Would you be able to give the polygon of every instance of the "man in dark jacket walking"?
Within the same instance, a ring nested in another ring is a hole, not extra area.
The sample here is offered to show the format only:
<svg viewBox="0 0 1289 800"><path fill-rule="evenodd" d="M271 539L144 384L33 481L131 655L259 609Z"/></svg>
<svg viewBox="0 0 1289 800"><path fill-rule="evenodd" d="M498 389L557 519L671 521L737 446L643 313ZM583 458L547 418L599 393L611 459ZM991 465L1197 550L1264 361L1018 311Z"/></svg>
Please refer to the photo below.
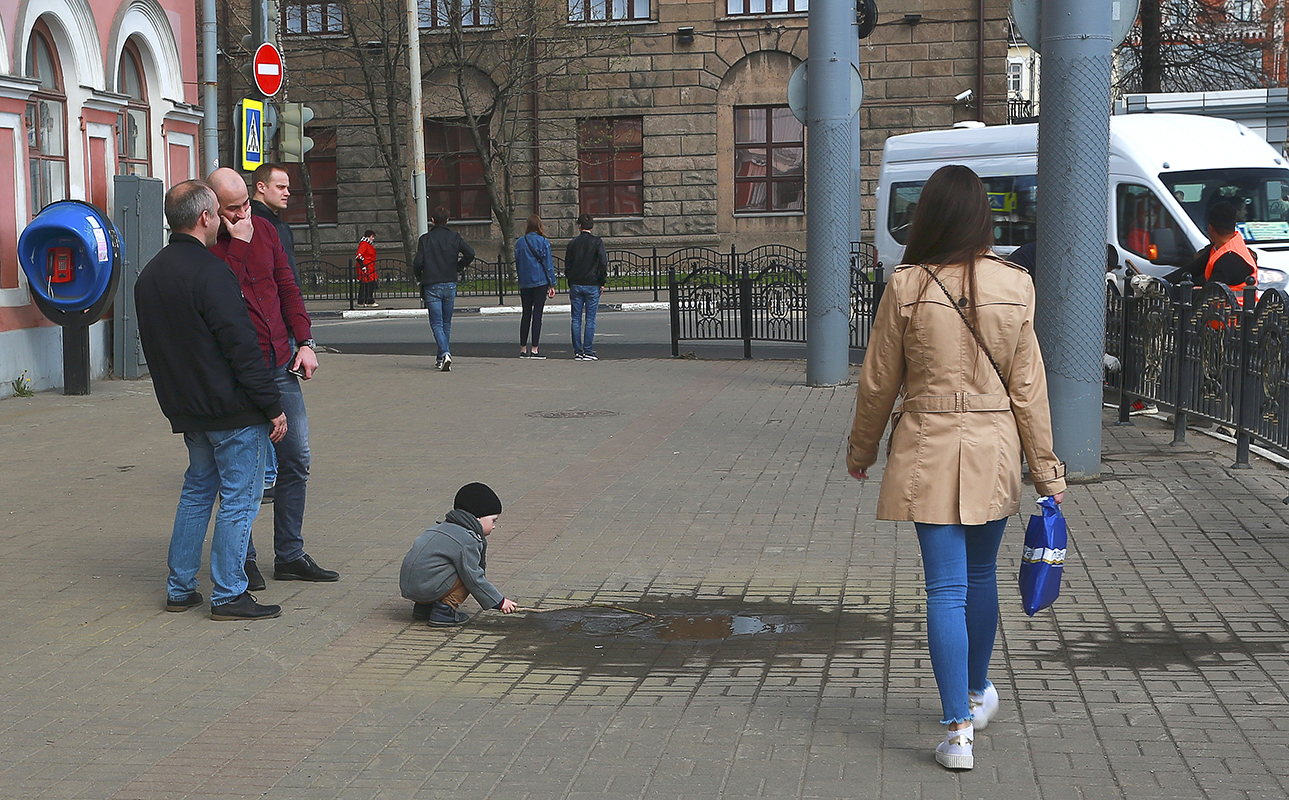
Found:
<svg viewBox="0 0 1289 800"><path fill-rule="evenodd" d="M473 262L476 254L460 235L446 227L448 212L444 206L436 206L431 215L433 226L428 232L420 237L413 264L413 270L420 283L422 296L427 308L430 325L435 339L437 352L435 369L450 372L452 361L450 350L450 331L456 293L456 284L460 272Z"/></svg>
<svg viewBox="0 0 1289 800"><path fill-rule="evenodd" d="M265 362L236 277L226 264L208 251L221 227L215 191L203 181L186 181L169 189L164 210L172 232L170 242L141 271L135 289L140 339L150 369L158 402L176 433L183 433L190 459L174 523L168 557L167 611L183 612L204 602L196 588L207 526L217 496L219 500L211 546L211 617L217 620L248 620L279 616L280 606L259 604L247 591L247 579L243 567L251 529L259 508L265 457L273 442L282 439L288 427L279 392Z"/></svg>
<svg viewBox="0 0 1289 800"><path fill-rule="evenodd" d="M583 213L578 217L579 235L570 241L566 248L565 269L570 295L572 319L572 341L576 360L598 361L593 345L597 314L601 291L607 280L608 256L602 239L590 233L593 223L591 215ZM583 328L583 313L586 321Z"/></svg>

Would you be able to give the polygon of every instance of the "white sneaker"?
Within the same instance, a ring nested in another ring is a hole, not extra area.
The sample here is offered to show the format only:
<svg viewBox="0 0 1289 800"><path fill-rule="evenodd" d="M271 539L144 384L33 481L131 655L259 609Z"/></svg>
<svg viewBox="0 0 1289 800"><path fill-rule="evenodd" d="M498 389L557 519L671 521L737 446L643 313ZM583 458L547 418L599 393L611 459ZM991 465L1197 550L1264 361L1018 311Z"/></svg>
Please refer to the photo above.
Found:
<svg viewBox="0 0 1289 800"><path fill-rule="evenodd" d="M452 363L452 359L450 353L445 354L442 364L441 371L445 372L450 371Z"/></svg>
<svg viewBox="0 0 1289 800"><path fill-rule="evenodd" d="M982 694L969 693L969 707L973 714L973 726L975 730L982 730L986 728L989 722L997 713L999 706L999 697L995 687L990 682Z"/></svg>
<svg viewBox="0 0 1289 800"><path fill-rule="evenodd" d="M936 748L936 761L947 769L970 770L974 765L973 747L974 735L972 725L960 730L948 732L945 740Z"/></svg>

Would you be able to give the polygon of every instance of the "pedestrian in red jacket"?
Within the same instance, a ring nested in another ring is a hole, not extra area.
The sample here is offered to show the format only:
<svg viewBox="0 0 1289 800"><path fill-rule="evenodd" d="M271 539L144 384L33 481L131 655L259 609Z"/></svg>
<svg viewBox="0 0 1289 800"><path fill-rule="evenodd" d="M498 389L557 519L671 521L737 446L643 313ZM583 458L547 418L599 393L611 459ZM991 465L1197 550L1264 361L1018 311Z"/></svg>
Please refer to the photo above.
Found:
<svg viewBox="0 0 1289 800"><path fill-rule="evenodd" d="M358 279L360 284L357 303L359 307L375 308L379 305L374 301L374 294L378 280L375 267L376 253L374 246L375 231L369 229L364 234L359 243L356 255L356 267Z"/></svg>

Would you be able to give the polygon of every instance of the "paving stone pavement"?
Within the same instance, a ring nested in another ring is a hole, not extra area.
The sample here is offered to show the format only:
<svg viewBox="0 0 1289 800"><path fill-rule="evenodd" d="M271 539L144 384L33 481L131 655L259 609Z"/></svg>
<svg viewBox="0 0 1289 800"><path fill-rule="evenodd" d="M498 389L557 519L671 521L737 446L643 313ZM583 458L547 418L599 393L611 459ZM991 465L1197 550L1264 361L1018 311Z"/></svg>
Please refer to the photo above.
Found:
<svg viewBox="0 0 1289 800"><path fill-rule="evenodd" d="M851 481L842 460L854 389L804 387L801 362L463 360L443 375L424 357L328 355L307 390L314 458L305 535L312 556L343 573L337 584L271 583L260 599L285 606L279 620L216 624L202 611L164 613L165 552L186 453L159 413L148 382L97 382L92 396L0 400L0 487L0 798L151 800L181 798L545 800L556 798L1071 798L1283 798L1289 795L1288 474L1264 462L1233 471L1230 446L1193 433L1181 448L1158 420L1104 429L1106 471L1100 482L1072 488L1064 506L1072 533L1066 585L1055 609L1026 618L1012 586L1022 539L1020 520L1012 523L1000 563L1003 623L991 676L1003 695L1000 716L976 738L977 769L953 775L933 763L939 710L923 634L924 595L913 527L873 520L878 481ZM481 611L470 626L445 632L414 622L397 589L398 566L413 537L445 512L458 485L476 479L492 483L507 505L490 545L489 576L527 610L510 616ZM256 534L268 542L272 517L262 514Z"/></svg>

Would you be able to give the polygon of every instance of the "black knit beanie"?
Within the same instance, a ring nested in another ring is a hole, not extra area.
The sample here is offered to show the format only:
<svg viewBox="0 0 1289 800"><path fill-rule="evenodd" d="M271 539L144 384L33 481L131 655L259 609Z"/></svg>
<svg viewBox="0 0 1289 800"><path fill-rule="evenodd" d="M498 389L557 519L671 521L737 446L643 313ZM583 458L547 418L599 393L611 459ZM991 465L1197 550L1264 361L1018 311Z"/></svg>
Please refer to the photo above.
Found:
<svg viewBox="0 0 1289 800"><path fill-rule="evenodd" d="M454 508L465 511L479 518L500 514L502 510L502 504L496 493L488 485L478 482L472 482L462 487L457 493L454 500Z"/></svg>

